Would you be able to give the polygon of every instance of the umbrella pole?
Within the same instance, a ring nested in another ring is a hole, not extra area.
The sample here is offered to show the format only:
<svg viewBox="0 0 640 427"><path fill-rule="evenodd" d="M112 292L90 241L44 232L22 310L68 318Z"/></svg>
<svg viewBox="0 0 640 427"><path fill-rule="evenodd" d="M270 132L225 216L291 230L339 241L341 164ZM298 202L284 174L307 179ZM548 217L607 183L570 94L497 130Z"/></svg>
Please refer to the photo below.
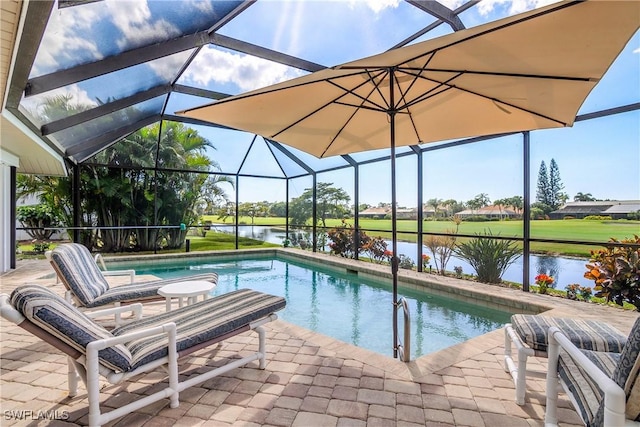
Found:
<svg viewBox="0 0 640 427"><path fill-rule="evenodd" d="M396 222L397 218L396 199L396 169L395 148L394 127L394 114L391 114L391 129L392 134L391 145L391 179L392 183L391 192L392 213L391 217L392 221L392 250L393 254L391 262L393 290L393 352L394 358L398 358L398 289L398 275L399 261L397 239L397 229Z"/></svg>
<svg viewBox="0 0 640 427"><path fill-rule="evenodd" d="M390 85L390 108L389 112L390 120L390 141L391 181L391 199L392 209L391 213L392 225L392 257L391 261L393 294L393 357L398 358L398 294L397 290L398 284L398 266L399 262L397 242L397 210L396 205L397 201L396 186L396 164L395 117L394 82L394 70L390 69L389 75Z"/></svg>

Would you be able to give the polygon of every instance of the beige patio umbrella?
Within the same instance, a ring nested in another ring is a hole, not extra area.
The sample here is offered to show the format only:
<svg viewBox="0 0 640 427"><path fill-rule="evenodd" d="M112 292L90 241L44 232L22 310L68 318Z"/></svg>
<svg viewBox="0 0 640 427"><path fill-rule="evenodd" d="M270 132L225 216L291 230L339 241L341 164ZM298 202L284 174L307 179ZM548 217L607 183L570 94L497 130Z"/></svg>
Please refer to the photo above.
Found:
<svg viewBox="0 0 640 427"><path fill-rule="evenodd" d="M179 113L186 116L257 134L289 145L319 157L325 157L391 147L392 206L392 231L393 253L397 255L395 168L395 147L402 145L412 145L458 138L528 130L571 126L582 103L640 26L640 1L597 1L567 1L363 59L355 61ZM394 301L394 350L397 345L397 259L392 262Z"/></svg>

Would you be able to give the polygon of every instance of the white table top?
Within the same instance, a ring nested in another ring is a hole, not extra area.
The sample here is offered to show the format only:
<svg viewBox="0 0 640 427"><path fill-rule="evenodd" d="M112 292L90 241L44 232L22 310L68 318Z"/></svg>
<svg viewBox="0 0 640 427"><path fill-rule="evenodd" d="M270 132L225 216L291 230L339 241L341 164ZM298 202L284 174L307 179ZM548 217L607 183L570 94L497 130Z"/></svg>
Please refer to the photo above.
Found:
<svg viewBox="0 0 640 427"><path fill-rule="evenodd" d="M208 281L196 280L198 281L190 281L177 282L166 285L158 289L158 294L167 297L191 297L201 295L215 288L216 284Z"/></svg>

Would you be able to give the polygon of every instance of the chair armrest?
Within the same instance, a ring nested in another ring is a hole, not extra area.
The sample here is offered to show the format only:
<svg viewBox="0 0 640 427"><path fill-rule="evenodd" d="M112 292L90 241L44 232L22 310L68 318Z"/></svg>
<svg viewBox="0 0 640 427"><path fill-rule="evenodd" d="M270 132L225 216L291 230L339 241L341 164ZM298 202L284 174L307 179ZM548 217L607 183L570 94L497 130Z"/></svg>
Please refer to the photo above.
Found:
<svg viewBox="0 0 640 427"><path fill-rule="evenodd" d="M99 310L91 311L85 311L85 314L92 319L97 317L113 315L129 312L131 312L136 320L141 318L142 314L143 307L141 303L131 304L122 306L118 306Z"/></svg>
<svg viewBox="0 0 640 427"><path fill-rule="evenodd" d="M24 321L25 317L10 304L9 299L9 295L5 294L0 294L0 316L18 325Z"/></svg>
<svg viewBox="0 0 640 427"><path fill-rule="evenodd" d="M177 331L175 322L170 322L163 325L144 329L115 337L97 340L90 342L86 348L86 370L88 382L97 382L100 371L100 365L98 356L100 350L130 341L136 339L157 335L166 334L168 339L167 344L169 366L169 370L174 372L177 377L177 362L178 358L177 347ZM121 379L125 378L126 373L118 373L112 372L107 375L110 382L119 383ZM139 367L136 371L140 370Z"/></svg>
<svg viewBox="0 0 640 427"><path fill-rule="evenodd" d="M122 276L129 275L130 279L130 284L134 283L135 279L136 271L132 269L128 269L130 270L103 270L102 273L105 276Z"/></svg>
<svg viewBox="0 0 640 427"><path fill-rule="evenodd" d="M123 344L127 342L141 338L148 337L156 335L167 334L169 338L173 337L175 340L176 334L176 324L173 322L169 322L160 326L156 326L139 330L118 336L92 341L87 346L88 353L90 348L95 349L97 357L97 351L120 344ZM175 344L173 349L175 352Z"/></svg>
<svg viewBox="0 0 640 427"><path fill-rule="evenodd" d="M591 378L600 388L604 392L605 410L620 415L624 418L626 402L626 396L624 390L614 381L610 378L582 353L580 349L575 345L556 327L550 327L548 332L549 350L549 367L553 366L557 368L557 360L559 356L559 348L564 349L578 367L582 368L583 372ZM553 363L550 362L553 357Z"/></svg>

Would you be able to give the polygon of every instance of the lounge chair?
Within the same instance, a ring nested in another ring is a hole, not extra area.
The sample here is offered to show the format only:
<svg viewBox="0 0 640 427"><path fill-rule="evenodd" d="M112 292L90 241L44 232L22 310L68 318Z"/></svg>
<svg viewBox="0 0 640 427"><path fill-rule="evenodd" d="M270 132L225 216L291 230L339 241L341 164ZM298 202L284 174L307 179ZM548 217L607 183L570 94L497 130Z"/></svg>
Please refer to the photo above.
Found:
<svg viewBox="0 0 640 427"><path fill-rule="evenodd" d="M143 318L109 331L73 305L47 288L37 285L25 285L14 290L10 296L0 294L0 312L2 316L49 343L68 356L69 366L69 396L76 396L79 375L87 389L89 405L89 425L94 426L101 425L160 400L169 398L172 409L178 406L180 392L231 370L257 360L261 369L265 369L265 331L262 325L277 318L275 313L287 304L283 298L245 289L218 296L169 312ZM226 364L180 381L177 360L198 350L248 330L255 330L258 334L258 350L241 358L233 358ZM168 375L168 384L161 390L106 413L100 413L100 375L114 385L132 379L138 375L163 367ZM132 306L109 308L107 311L126 310ZM132 305L141 309L140 303Z"/></svg>
<svg viewBox="0 0 640 427"><path fill-rule="evenodd" d="M545 426L556 426L557 420L558 380L566 392L585 425L610 427L640 425L640 317L635 322L622 353L598 352L578 349L558 327L549 327L549 351L547 381L547 393L545 419Z"/></svg>
<svg viewBox="0 0 640 427"><path fill-rule="evenodd" d="M186 281L209 281L216 284L219 276L215 273L210 273L187 276L183 277L142 282L136 282L118 286L110 287L109 283L86 247L76 243L60 244L46 255L57 275L67 290L65 297L69 301L73 300L79 307L88 308L103 307L110 304L118 305L165 299L158 294L158 289L168 284Z"/></svg>
<svg viewBox="0 0 640 427"><path fill-rule="evenodd" d="M617 353L621 352L626 342L627 337L619 331L606 323L597 321L534 315L515 314L511 318L511 323L505 325L505 351L504 355L505 371L511 373L516 389L516 403L524 406L526 393L526 375L545 378L546 372L527 371L527 360L529 356L548 358L548 331L550 327L555 326L564 332L574 344L583 349ZM512 343L517 347L517 365L512 359Z"/></svg>

